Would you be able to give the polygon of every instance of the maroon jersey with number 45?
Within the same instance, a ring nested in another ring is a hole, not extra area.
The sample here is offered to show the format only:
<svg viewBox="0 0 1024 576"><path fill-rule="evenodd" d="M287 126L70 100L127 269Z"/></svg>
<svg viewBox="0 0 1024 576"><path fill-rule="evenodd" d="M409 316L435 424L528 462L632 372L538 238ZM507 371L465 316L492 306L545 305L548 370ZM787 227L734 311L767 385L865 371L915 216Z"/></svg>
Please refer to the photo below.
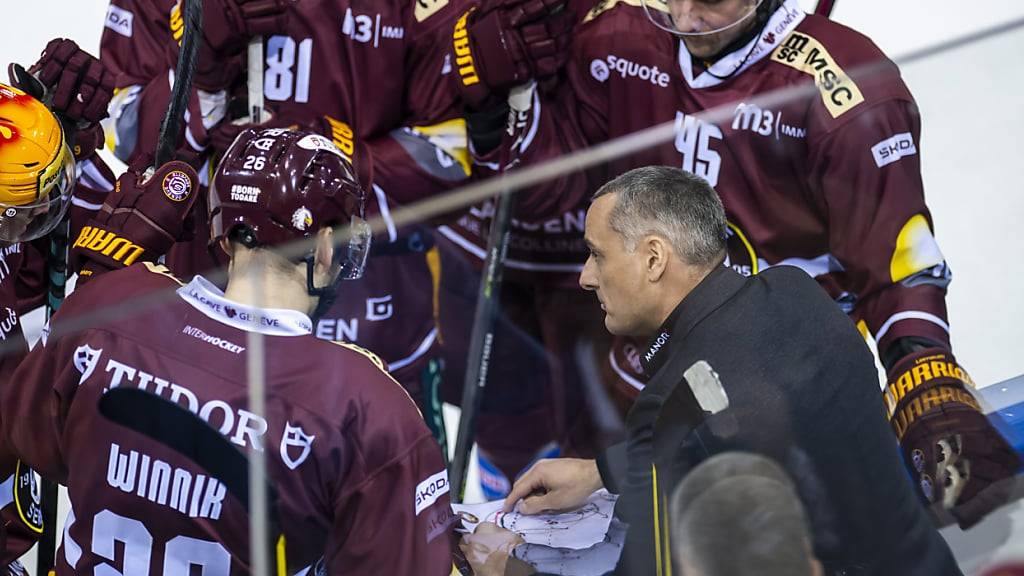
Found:
<svg viewBox="0 0 1024 576"><path fill-rule="evenodd" d="M509 259L537 272L570 271L586 259L579 216L597 186L630 169L646 165L675 165L707 179L722 197L731 230L728 265L747 275L783 263L798 266L813 276L878 339L882 350L897 337L920 336L948 346L945 294L948 272L933 235L931 217L925 204L920 168L920 121L916 105L896 66L866 37L826 18L805 14L795 0L788 0L772 15L759 37L705 69L693 59L679 39L654 27L637 1L598 2L579 23L567 72L568 80L556 97L537 100L522 160L529 163L561 154L581 142L596 143L664 123L675 123L675 139L635 154L616 158L593 173L552 181L552 192L578 198L578 209L546 222L514 227ZM468 214L446 233L470 240L486 211ZM759 95L803 86L803 97L755 102ZM696 115L714 109L725 113L711 122Z"/></svg>
<svg viewBox="0 0 1024 576"><path fill-rule="evenodd" d="M161 267L140 264L104 275L70 296L55 319L48 341L31 352L2 390L3 429L18 456L45 476L67 485L71 504L57 566L60 574L91 573L105 567L127 574L189 574L198 567L206 576L249 574L248 517L242 504L215 478L185 456L152 439L103 419L96 408L99 397L111 388L129 386L147 390L191 410L245 452L265 451L269 475L279 494L278 512L288 545L289 574L314 565L322 557L328 574L448 574L451 566L448 527L451 516L444 463L438 447L406 392L383 371L378 358L358 348L313 338L308 316L291 310L253 308L231 301L200 277L182 286ZM247 411L247 334L261 332L265 339L266 417ZM159 306L115 315L82 331L61 334L62 328L84 313L105 309L160 291L167 296Z"/></svg>

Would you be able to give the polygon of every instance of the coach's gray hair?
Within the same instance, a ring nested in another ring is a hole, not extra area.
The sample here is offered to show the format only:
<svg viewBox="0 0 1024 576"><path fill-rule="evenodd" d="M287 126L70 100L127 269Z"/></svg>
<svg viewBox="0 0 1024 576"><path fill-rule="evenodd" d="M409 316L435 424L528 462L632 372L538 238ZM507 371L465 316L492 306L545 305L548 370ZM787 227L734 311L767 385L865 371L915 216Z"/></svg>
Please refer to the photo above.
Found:
<svg viewBox="0 0 1024 576"><path fill-rule="evenodd" d="M715 190L703 179L680 169L664 166L648 166L631 170L604 184L594 195L594 199L611 194L618 195L610 216L610 227L622 236L627 252L635 251L638 240L648 235L658 235L667 240L681 260L691 265L711 267L720 263L725 254L727 230L724 208Z"/></svg>

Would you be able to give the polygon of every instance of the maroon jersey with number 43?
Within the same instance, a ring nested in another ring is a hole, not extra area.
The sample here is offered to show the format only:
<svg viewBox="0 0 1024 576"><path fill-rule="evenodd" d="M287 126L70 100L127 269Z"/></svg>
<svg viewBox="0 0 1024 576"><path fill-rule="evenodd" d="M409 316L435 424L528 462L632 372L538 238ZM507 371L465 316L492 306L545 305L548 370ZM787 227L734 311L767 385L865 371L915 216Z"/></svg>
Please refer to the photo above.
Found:
<svg viewBox="0 0 1024 576"><path fill-rule="evenodd" d="M96 405L104 391L124 385L149 391L191 410L245 452L265 451L269 475L279 494L278 512L286 538L290 574L313 565L322 557L328 574L448 574L451 566L448 527L451 516L444 463L438 447L407 393L382 370L379 359L356 347L313 338L308 316L291 310L253 308L233 302L200 277L182 286L161 267L140 264L104 275L70 296L55 319L48 341L31 352L2 390L3 429L17 454L45 476L67 485L72 506L58 556L58 574L98 573L102 567L126 574L189 574L198 567L206 575L237 575L249 573L248 514L223 484L185 456L152 439L101 418ZM250 332L261 332L265 339L266 417L247 411L246 366ZM113 316L87 329L61 335L60 330L82 315L160 291L167 296L159 306Z"/></svg>

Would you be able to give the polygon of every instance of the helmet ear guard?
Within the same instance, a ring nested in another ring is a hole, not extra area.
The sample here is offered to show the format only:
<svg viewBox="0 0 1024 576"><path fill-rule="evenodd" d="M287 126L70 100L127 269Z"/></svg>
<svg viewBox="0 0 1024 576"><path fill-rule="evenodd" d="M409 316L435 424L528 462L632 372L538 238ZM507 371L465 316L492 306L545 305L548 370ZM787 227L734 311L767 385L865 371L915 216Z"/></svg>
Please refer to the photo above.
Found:
<svg viewBox="0 0 1024 576"><path fill-rule="evenodd" d="M320 298L312 316L314 325L331 307L336 300L342 282L362 278L372 242L372 231L368 223L361 216L353 216L347 227L347 241L342 245L335 245L332 260L332 268L337 268L338 272L327 286L315 287L314 273L315 269L315 252L308 253L303 259L306 264L307 293Z"/></svg>

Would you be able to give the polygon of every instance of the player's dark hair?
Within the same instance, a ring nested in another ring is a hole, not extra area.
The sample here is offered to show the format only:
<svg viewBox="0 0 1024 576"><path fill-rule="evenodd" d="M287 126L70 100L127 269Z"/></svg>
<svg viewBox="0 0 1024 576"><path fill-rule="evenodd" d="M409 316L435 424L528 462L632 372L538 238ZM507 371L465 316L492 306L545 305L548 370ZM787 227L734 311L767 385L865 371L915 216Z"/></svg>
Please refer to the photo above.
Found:
<svg viewBox="0 0 1024 576"><path fill-rule="evenodd" d="M812 572L811 539L804 510L791 481L781 467L765 457L740 453L728 453L711 458L689 474L674 493L671 506L673 555L678 559L685 558L687 563L704 576L737 576L755 573L766 576L810 576Z"/></svg>
<svg viewBox="0 0 1024 576"><path fill-rule="evenodd" d="M669 241L679 258L690 265L710 267L717 265L724 259L727 234L727 228L724 208L716 192L704 179L680 169L664 166L648 166L630 170L602 186L594 195L594 199L614 193L618 196L610 217L610 226L623 237L627 250L633 251L638 240L644 236L653 234L661 236Z"/></svg>

